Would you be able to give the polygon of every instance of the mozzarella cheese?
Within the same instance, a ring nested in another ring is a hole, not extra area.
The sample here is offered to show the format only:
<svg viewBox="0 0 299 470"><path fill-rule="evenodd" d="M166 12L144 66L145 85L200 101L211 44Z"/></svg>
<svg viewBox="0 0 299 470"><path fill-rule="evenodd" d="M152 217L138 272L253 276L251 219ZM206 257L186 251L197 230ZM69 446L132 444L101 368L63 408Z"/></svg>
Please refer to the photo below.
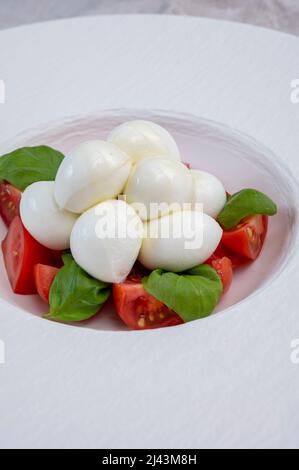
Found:
<svg viewBox="0 0 299 470"><path fill-rule="evenodd" d="M212 217L216 218L225 205L227 199L226 194L225 188L218 178L208 172L196 170L190 170L193 178L193 200L194 206L197 202L203 204L202 211Z"/></svg>
<svg viewBox="0 0 299 470"><path fill-rule="evenodd" d="M80 144L71 151L63 160L57 172L55 183L55 198L60 208L66 209L75 213L81 213L99 202L115 197L120 194L125 184L131 169L131 158L113 144L98 140L92 140Z"/></svg>
<svg viewBox="0 0 299 470"><path fill-rule="evenodd" d="M220 241L222 234L222 230L219 224L212 218L208 215L197 211L181 211L147 222L144 227L144 237L138 260L147 268L153 270L157 268L161 268L173 272L179 272L191 268L204 262L212 255Z"/></svg>
<svg viewBox="0 0 299 470"><path fill-rule="evenodd" d="M71 252L76 262L89 274L99 280L107 282L116 283L123 281L127 276L131 270L137 258L140 249L143 232L143 224L132 207L120 200L109 200L93 207L80 216L76 222L71 234Z"/></svg>
<svg viewBox="0 0 299 470"><path fill-rule="evenodd" d="M77 217L75 214L59 209L54 198L54 182L50 181L41 181L32 184L26 188L22 196L20 206L20 213L21 219L25 227L32 236L39 242L46 247L55 250L61 250L70 248L70 234Z"/></svg>
<svg viewBox="0 0 299 470"><path fill-rule="evenodd" d="M125 188L124 193L126 200L129 204L133 204L135 209L143 220L153 219L166 214L172 211L182 209L182 204L190 204L192 197L192 177L189 169L183 163L161 158L159 159L154 157L145 159L137 163L130 175Z"/></svg>
<svg viewBox="0 0 299 470"><path fill-rule="evenodd" d="M114 143L116 145L129 155L130 155L135 162L147 157L160 156L174 160L179 161L181 160L177 145L173 138L166 129L150 121L142 120L132 120L124 123L114 128L108 135L107 140Z"/></svg>

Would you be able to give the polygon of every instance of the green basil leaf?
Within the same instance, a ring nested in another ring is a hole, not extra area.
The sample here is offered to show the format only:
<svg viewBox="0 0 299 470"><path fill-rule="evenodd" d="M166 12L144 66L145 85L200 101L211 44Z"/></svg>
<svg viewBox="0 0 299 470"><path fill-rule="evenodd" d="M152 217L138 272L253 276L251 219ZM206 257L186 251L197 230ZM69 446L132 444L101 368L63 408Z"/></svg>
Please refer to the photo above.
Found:
<svg viewBox="0 0 299 470"><path fill-rule="evenodd" d="M64 266L60 269L55 277L51 287L49 296L50 312L46 317L52 319L69 322L73 322L85 320L95 315L100 309L109 296L111 291L109 284L97 280L88 275L84 270L79 267L70 254L63 255Z"/></svg>
<svg viewBox="0 0 299 470"><path fill-rule="evenodd" d="M222 292L222 283L216 271L209 265L203 264L182 273L178 273L166 272L160 269L156 269L148 276L142 279L143 285L145 290L178 314L185 322L187 322L208 316L214 309L217 304Z"/></svg>
<svg viewBox="0 0 299 470"><path fill-rule="evenodd" d="M61 256L62 260L64 264L64 265L68 265L72 263L74 261L70 251L64 251Z"/></svg>
<svg viewBox="0 0 299 470"><path fill-rule="evenodd" d="M240 221L246 217L253 215L260 214L271 216L277 214L277 206L270 198L263 193L254 189L244 189L229 197L224 207L218 216L219 223L226 229L234 228Z"/></svg>
<svg viewBox="0 0 299 470"><path fill-rule="evenodd" d="M57 171L64 157L64 155L58 151L48 146L37 146L33 147L24 147L13 151L0 157L0 181L5 180L22 191L31 184L38 181L51 181L55 180Z"/></svg>

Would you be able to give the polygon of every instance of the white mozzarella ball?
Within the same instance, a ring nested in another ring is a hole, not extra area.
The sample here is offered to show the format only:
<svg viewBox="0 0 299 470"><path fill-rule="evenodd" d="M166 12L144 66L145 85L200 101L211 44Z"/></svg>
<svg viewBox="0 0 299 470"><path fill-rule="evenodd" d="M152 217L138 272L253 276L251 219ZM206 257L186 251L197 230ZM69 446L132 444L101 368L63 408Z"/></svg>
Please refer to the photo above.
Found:
<svg viewBox="0 0 299 470"><path fill-rule="evenodd" d="M54 197L54 187L55 183L52 181L41 181L32 184L26 188L22 196L20 206L20 213L21 219L25 227L32 236L40 243L46 247L55 250L61 250L70 248L70 234L77 217L75 214L59 209Z"/></svg>
<svg viewBox="0 0 299 470"><path fill-rule="evenodd" d="M114 144L98 140L94 140L81 143L70 152L63 160L57 172L55 184L55 195L58 206L76 213L81 213L99 202L115 197L122 191L130 172L132 163L130 157L117 147Z"/></svg>
<svg viewBox="0 0 299 470"><path fill-rule="evenodd" d="M193 204L199 203L203 204L203 212L211 216L212 217L216 218L225 205L227 197L226 196L226 192L224 187L220 180L213 175L209 173L204 171L194 170L190 170L193 178Z"/></svg>
<svg viewBox="0 0 299 470"><path fill-rule="evenodd" d="M184 164L166 159L158 159L154 157L142 160L134 167L127 182L124 192L126 200L129 204L133 204L135 209L143 220L153 219L173 211L182 209L182 204L191 204L192 196L192 177L190 171Z"/></svg>
<svg viewBox="0 0 299 470"><path fill-rule="evenodd" d="M114 128L108 135L107 140L114 143L116 145L129 155L130 155L135 162L147 157L160 156L174 160L179 161L181 160L179 151L175 141L168 131L159 125L153 122L144 120L132 120L124 123Z"/></svg>
<svg viewBox="0 0 299 470"><path fill-rule="evenodd" d="M123 281L127 276L131 270L137 258L141 246L141 242L143 234L143 225L140 219L132 207L120 200L109 200L93 207L80 216L75 224L71 234L71 252L76 262L88 273L95 278L102 281L113 283L117 283Z"/></svg>
<svg viewBox="0 0 299 470"><path fill-rule="evenodd" d="M195 211L181 211L147 222L144 228L144 237L138 260L147 268L152 270L159 268L174 272L179 272L191 268L204 262L212 255L219 243L222 235L222 230L219 224L211 217L201 212Z"/></svg>

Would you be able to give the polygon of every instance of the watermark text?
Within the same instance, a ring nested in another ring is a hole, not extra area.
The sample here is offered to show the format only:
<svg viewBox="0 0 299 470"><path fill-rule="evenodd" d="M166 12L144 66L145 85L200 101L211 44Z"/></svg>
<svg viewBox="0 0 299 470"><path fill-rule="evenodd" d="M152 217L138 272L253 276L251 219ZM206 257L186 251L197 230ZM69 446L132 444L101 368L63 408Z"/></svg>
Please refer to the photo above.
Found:
<svg viewBox="0 0 299 470"><path fill-rule="evenodd" d="M292 104L298 104L299 102L299 78L295 79L293 79L290 84L291 88L292 92L291 90L290 99Z"/></svg>
<svg viewBox="0 0 299 470"><path fill-rule="evenodd" d="M291 340L291 348L290 361L294 364L296 365L299 364L299 338L298 338Z"/></svg>

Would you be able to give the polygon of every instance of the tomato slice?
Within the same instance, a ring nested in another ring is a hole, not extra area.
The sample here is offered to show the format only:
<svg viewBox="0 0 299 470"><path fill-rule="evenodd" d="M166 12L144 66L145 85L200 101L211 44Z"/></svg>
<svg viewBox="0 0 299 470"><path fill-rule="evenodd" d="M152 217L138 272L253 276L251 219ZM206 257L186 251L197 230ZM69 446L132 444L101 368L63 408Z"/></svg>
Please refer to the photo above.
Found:
<svg viewBox="0 0 299 470"><path fill-rule="evenodd" d="M19 209L21 197L22 193L16 188L8 183L0 183L0 214L6 226L9 226L12 221L16 215L19 215Z"/></svg>
<svg viewBox="0 0 299 470"><path fill-rule="evenodd" d="M232 282L233 274L232 262L231 261L228 257L222 257L220 258L216 256L218 255L213 254L209 259L207 262L209 264L215 269L219 276L222 282L223 289L222 294L226 293L228 290Z"/></svg>
<svg viewBox="0 0 299 470"><path fill-rule="evenodd" d="M220 243L211 258L214 256L216 258L221 258L226 257L230 259L232 266L233 270L249 262L249 259L239 255L235 253L229 249L220 242Z"/></svg>
<svg viewBox="0 0 299 470"><path fill-rule="evenodd" d="M125 324L131 328L136 330L149 329L178 325L184 323L182 319L165 305L154 297L147 293L143 287L140 276L134 275L132 278L130 277L124 282L117 284L113 284L113 294L115 306L118 314Z"/></svg>
<svg viewBox="0 0 299 470"><path fill-rule="evenodd" d="M264 243L267 232L268 224L268 217L263 215L256 215L245 219L238 224L235 229L224 231L221 242L223 245L234 253L247 259L254 260L257 258L260 253Z"/></svg>
<svg viewBox="0 0 299 470"><path fill-rule="evenodd" d="M45 302L49 304L49 294L51 286L56 275L59 270L58 268L51 266L38 263L34 267L34 278L37 291L39 295Z"/></svg>
<svg viewBox="0 0 299 470"><path fill-rule="evenodd" d="M36 293L36 288L34 280L34 266L39 263L46 264L53 264L53 252L43 246L34 239L24 227L19 216L16 216L11 223L9 227L8 232L5 238L2 242L2 248L5 266L10 283L14 292L20 294L31 294Z"/></svg>

